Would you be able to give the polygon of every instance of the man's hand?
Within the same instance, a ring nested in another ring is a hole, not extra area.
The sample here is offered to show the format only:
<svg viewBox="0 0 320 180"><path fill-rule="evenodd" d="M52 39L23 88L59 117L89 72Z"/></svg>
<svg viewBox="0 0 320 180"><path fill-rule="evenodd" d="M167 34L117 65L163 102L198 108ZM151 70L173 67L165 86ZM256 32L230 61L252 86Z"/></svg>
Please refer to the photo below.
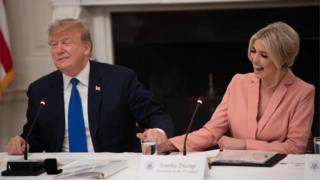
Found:
<svg viewBox="0 0 320 180"><path fill-rule="evenodd" d="M156 140L156 144L158 145L166 141L167 139L167 137L164 131L163 130L156 128L152 128L154 129L148 129L146 130L142 133L137 133L136 135L138 138L142 140L143 139L152 139Z"/></svg>
<svg viewBox="0 0 320 180"><path fill-rule="evenodd" d="M21 155L23 154L25 150L26 142L21 136L16 136L12 138L11 138L7 145L6 146L6 150L8 154L13 155Z"/></svg>
<svg viewBox="0 0 320 180"><path fill-rule="evenodd" d="M246 140L233 138L232 137L224 136L223 137L222 136L218 142L218 146L219 145L221 149L230 149L241 150L245 150L246 148Z"/></svg>

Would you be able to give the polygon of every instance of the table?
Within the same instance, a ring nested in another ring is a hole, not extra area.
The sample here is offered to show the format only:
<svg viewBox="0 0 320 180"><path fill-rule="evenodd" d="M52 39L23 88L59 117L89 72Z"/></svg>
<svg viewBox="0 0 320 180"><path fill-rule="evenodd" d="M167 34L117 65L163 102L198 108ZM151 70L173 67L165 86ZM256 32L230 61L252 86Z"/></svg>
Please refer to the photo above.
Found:
<svg viewBox="0 0 320 180"><path fill-rule="evenodd" d="M287 180L303 180L304 176L304 155L289 155L272 168L264 167L242 167L220 166L213 166L210 170L210 177L206 178L206 180L235 180L233 179L242 180L258 180ZM29 159L35 159L56 158L60 167L73 161L78 159L87 158L100 158L121 159L125 159L128 163L128 167L120 172L108 178L108 180L132 180L139 179L139 167L140 163L141 153L29 153ZM0 168L2 172L6 167L6 162L9 160L13 160L22 159L22 156L11 156L4 152L0 153ZM48 175L45 173L39 176L19 177L8 177L0 176L0 179L52 179L53 175ZM187 155L194 156L206 156L218 153L214 150L210 151L195 153L191 153Z"/></svg>

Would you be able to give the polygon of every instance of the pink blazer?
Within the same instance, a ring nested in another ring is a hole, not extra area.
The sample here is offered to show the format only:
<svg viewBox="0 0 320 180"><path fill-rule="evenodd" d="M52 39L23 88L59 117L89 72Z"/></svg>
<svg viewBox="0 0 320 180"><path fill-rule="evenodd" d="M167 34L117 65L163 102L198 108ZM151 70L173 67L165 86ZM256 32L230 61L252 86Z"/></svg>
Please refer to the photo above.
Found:
<svg viewBox="0 0 320 180"><path fill-rule="evenodd" d="M274 92L264 113L259 121L256 119L258 111L259 91L259 86L260 82L253 73L243 74L236 74L232 79L219 106L217 107L210 120L201 128L189 134L187 144L187 151L200 151L208 148L216 144L219 139L223 136L226 131L230 129L233 137L246 140L248 150L258 150L292 154L299 153L304 153L307 145L313 118L314 110L314 86L303 81L297 77L289 70ZM184 134L170 139L171 142L182 152L183 146Z"/></svg>

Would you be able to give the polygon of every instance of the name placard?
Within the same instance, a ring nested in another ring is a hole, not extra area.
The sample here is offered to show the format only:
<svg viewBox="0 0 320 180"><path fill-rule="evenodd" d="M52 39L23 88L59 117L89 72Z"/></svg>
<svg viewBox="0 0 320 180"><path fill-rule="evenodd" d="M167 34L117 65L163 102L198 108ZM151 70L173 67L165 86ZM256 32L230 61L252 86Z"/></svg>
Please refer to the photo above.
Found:
<svg viewBox="0 0 320 180"><path fill-rule="evenodd" d="M304 180L318 180L320 176L320 155L318 154L305 154L304 176Z"/></svg>
<svg viewBox="0 0 320 180"><path fill-rule="evenodd" d="M195 179L199 180L203 180L207 176L209 176L207 158L204 156L193 156L171 155L165 156L160 155L156 156L152 155L142 155L140 165L140 180L155 180L172 179L195 180Z"/></svg>

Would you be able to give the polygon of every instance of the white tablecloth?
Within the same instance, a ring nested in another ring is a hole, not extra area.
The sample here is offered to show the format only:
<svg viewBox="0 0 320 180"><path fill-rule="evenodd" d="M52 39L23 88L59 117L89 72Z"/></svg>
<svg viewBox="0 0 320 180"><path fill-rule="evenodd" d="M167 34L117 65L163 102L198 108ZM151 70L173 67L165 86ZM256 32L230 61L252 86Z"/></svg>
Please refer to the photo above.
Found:
<svg viewBox="0 0 320 180"><path fill-rule="evenodd" d="M220 166L213 166L210 170L210 177L206 178L208 180L278 180L303 180L304 176L303 172L304 170L304 155L289 155L272 168L268 167L242 167ZM112 176L107 179L112 180L139 180L139 167L140 163L141 153L29 153L29 159L35 159L56 158L60 167L73 161L78 159L89 158L98 158L123 159L127 160L129 167ZM8 160L21 159L24 157L20 156L11 156L6 153L0 153L0 168L2 172L6 167L6 163ZM8 177L0 176L0 179L52 179L53 175L48 175L44 174L34 177L35 176L23 177ZM216 154L216 151L208 151L206 152L188 154L191 156L206 156L212 154Z"/></svg>

